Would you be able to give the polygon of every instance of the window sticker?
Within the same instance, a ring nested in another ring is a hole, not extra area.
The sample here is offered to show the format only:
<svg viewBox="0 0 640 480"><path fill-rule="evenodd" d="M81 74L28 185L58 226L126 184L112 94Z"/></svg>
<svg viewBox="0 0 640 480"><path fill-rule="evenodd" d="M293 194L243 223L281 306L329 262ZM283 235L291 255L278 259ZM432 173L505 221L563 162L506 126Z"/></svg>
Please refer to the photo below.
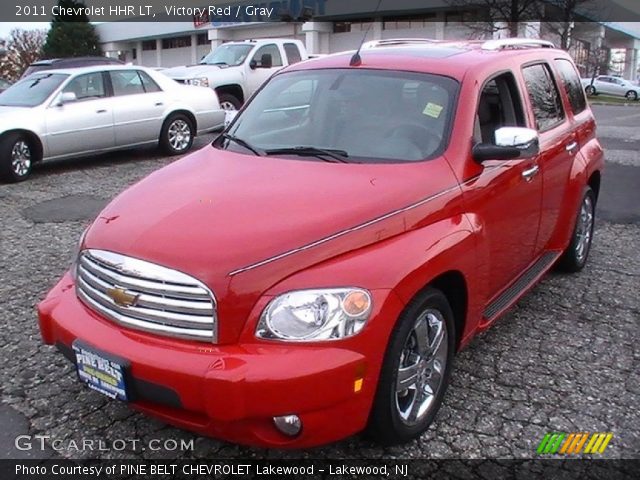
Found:
<svg viewBox="0 0 640 480"><path fill-rule="evenodd" d="M444 107L440 105L433 103L429 102L423 111L423 114L429 116L433 118L439 118L442 112Z"/></svg>

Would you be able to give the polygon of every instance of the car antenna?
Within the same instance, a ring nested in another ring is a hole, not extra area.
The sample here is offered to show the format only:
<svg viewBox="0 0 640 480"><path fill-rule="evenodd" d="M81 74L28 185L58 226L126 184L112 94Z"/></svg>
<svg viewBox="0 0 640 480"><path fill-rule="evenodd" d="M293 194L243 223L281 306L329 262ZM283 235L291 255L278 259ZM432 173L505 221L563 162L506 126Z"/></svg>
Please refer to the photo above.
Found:
<svg viewBox="0 0 640 480"><path fill-rule="evenodd" d="M350 66L359 66L362 62L360 54L360 51L372 26L381 5L382 1L383 0L379 0L373 14L373 20L367 29L363 37L357 50L352 57L350 61Z"/></svg>

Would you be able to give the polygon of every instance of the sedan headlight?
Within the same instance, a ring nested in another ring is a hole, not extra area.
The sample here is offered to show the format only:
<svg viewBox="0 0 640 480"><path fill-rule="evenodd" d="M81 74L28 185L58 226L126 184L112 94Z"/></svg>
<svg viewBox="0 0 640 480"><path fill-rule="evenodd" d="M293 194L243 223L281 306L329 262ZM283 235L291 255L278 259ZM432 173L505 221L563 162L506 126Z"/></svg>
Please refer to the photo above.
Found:
<svg viewBox="0 0 640 480"><path fill-rule="evenodd" d="M189 83L194 86L199 86L208 87L209 85L209 81L207 77L201 77L197 78L189 79Z"/></svg>
<svg viewBox="0 0 640 480"><path fill-rule="evenodd" d="M322 341L335 340L352 336L360 332L365 325L371 312L372 304L370 292L360 288L334 288L294 291L281 295L272 300L263 312L256 330L256 336L260 338L293 341Z"/></svg>
<svg viewBox="0 0 640 480"><path fill-rule="evenodd" d="M70 273L75 282L77 275L78 259L82 245L88 230L88 228L86 228L81 235L78 242L73 251L71 260Z"/></svg>

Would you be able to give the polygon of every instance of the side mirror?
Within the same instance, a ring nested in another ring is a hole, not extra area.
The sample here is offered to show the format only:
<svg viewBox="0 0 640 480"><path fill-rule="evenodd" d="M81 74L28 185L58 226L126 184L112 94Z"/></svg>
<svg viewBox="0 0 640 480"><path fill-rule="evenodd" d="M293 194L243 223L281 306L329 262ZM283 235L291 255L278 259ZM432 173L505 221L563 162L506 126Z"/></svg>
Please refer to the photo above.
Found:
<svg viewBox="0 0 640 480"><path fill-rule="evenodd" d="M62 92L60 95L57 105L61 106L68 103L72 103L77 101L77 97L75 93L73 92Z"/></svg>
<svg viewBox="0 0 640 480"><path fill-rule="evenodd" d="M251 60L249 64L250 69L255 70L258 66L257 62L254 58L254 60Z"/></svg>
<svg viewBox="0 0 640 480"><path fill-rule="evenodd" d="M509 160L533 157L539 153L539 139L538 132L532 129L520 127L503 127L495 131L495 140L494 144L476 144L473 148L472 153L474 160L480 163L489 160Z"/></svg>

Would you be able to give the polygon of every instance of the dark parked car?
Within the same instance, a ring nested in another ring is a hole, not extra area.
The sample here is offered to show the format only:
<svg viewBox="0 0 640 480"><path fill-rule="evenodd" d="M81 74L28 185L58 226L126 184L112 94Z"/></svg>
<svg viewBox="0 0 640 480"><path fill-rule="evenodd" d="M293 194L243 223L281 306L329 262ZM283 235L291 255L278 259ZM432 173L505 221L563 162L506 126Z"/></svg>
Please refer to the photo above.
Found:
<svg viewBox="0 0 640 480"><path fill-rule="evenodd" d="M12 83L7 80L3 78L0 78L0 93L2 92L11 86Z"/></svg>
<svg viewBox="0 0 640 480"><path fill-rule="evenodd" d="M62 69L84 67L98 65L105 65L124 64L124 62L114 58L98 56L88 56L86 57L78 57L40 60L32 63L24 72L21 78L24 78L32 74L43 70Z"/></svg>

